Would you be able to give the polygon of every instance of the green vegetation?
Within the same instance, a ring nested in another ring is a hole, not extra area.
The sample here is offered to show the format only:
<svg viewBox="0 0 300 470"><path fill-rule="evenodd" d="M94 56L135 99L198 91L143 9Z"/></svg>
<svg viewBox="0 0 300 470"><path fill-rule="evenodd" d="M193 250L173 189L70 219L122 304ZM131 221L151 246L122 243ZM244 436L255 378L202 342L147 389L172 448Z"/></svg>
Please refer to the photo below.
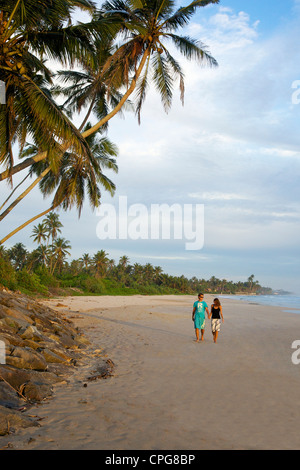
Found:
<svg viewBox="0 0 300 470"><path fill-rule="evenodd" d="M164 273L160 266L154 266L150 263L143 265L136 263L132 265L128 257L123 255L116 264L103 249L92 255L84 252L81 257L68 262L67 258L70 254L71 245L69 241L61 237L62 225L57 215L51 212L42 222L33 228L32 238L38 245L37 249L29 252L22 243L18 243L8 250L1 246L0 259L0 284L11 290L18 290L27 294L46 296L51 295L123 295L142 294L146 295L171 294L195 294L201 291L207 293L229 294L242 293L246 294L265 293L272 293L272 289L261 287L258 282L254 280L254 275L249 276L246 282L235 282L217 279L213 276L209 280L194 278L189 279L184 276L172 276Z"/></svg>

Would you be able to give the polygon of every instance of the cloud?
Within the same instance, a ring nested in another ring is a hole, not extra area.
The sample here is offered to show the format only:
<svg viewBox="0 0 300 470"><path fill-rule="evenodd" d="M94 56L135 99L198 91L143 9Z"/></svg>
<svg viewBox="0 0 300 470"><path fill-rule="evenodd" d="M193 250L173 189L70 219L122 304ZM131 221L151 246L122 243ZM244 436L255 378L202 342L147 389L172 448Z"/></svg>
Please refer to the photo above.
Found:
<svg viewBox="0 0 300 470"><path fill-rule="evenodd" d="M247 196L238 194L231 193L211 192L206 192L202 193L192 193L188 194L189 197L204 200L221 201L246 200L250 199Z"/></svg>

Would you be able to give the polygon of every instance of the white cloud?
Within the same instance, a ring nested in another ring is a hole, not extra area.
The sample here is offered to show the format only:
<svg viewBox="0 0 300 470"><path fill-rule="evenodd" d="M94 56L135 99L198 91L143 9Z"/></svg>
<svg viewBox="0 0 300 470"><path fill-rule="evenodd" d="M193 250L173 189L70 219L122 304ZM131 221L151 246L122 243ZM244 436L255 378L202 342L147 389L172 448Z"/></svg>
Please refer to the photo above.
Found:
<svg viewBox="0 0 300 470"><path fill-rule="evenodd" d="M204 192L202 193L189 193L188 195L189 197L194 198L201 200L221 201L244 200L249 200L249 197L241 194L228 193L214 192Z"/></svg>
<svg viewBox="0 0 300 470"><path fill-rule="evenodd" d="M299 151L285 150L287 149L277 148L261 148L260 151L262 154L269 155L277 157L286 157L290 158L295 157L299 158L300 157L300 153Z"/></svg>

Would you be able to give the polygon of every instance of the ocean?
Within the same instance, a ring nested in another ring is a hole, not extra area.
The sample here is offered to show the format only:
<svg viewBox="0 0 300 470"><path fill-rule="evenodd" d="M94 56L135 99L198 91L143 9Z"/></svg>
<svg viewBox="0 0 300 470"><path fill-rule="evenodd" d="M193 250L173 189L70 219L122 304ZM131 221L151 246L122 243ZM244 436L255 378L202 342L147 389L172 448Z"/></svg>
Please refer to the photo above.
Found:
<svg viewBox="0 0 300 470"><path fill-rule="evenodd" d="M300 296L294 295L234 295L223 295L219 298L234 298L240 300L258 304L283 307L283 311L287 312L300 314Z"/></svg>

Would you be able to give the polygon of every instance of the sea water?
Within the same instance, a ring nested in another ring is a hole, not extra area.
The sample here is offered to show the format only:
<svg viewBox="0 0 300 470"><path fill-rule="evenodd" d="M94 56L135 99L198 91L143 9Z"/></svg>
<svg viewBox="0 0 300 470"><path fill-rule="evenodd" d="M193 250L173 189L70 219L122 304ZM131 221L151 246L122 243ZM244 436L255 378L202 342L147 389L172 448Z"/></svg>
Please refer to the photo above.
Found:
<svg viewBox="0 0 300 470"><path fill-rule="evenodd" d="M229 296L224 295L219 297L228 298L233 298L239 300L265 305L284 307L283 311L292 313L296 313L300 314L300 296L287 294L285 295L275 294L273 295L227 295Z"/></svg>

